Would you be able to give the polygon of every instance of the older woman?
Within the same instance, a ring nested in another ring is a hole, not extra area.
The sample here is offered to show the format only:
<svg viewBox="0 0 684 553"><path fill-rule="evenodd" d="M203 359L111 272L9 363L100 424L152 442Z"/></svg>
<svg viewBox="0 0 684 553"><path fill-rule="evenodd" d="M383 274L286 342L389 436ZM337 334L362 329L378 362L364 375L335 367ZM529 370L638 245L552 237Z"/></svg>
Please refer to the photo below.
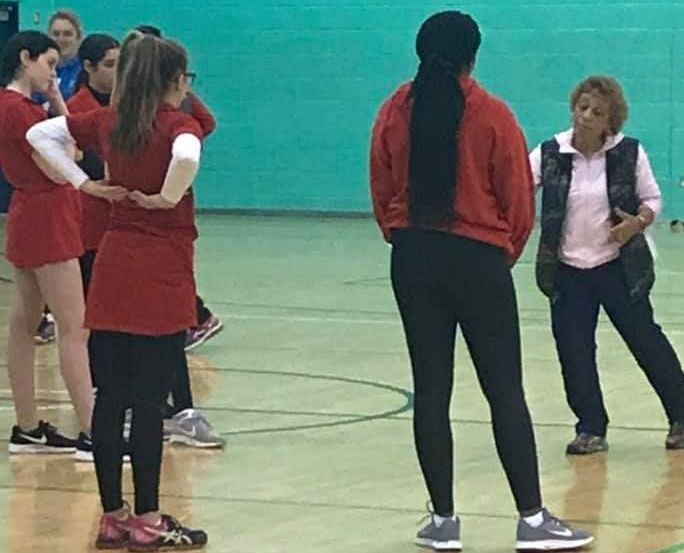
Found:
<svg viewBox="0 0 684 553"><path fill-rule="evenodd" d="M595 336L599 311L602 306L661 400L671 426L665 445L669 449L684 449L684 378L678 358L666 336L655 321L649 294L654 281L653 259L643 231L652 224L661 207L661 196L644 149L637 140L623 135L620 131L627 117L627 105L620 86L613 78L589 77L577 86L571 96L572 129L560 133L534 150L530 157L536 184L542 188L542 230L537 260L536 275L539 288L550 299L552 327L563 376L568 403L577 418L576 437L567 447L567 454L591 454L607 450L606 432L609 420L603 401L597 370Z"/></svg>

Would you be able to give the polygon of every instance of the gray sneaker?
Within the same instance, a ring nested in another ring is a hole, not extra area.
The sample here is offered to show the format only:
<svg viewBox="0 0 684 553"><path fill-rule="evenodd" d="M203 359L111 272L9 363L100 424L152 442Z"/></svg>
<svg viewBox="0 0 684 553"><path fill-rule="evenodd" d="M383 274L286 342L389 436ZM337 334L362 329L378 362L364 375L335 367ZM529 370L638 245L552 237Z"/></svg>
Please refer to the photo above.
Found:
<svg viewBox="0 0 684 553"><path fill-rule="evenodd" d="M226 441L214 430L212 426L201 412L195 409L185 409L177 414L165 424L165 433L168 433L170 443L178 443L199 448L222 448L226 445Z"/></svg>
<svg viewBox="0 0 684 553"><path fill-rule="evenodd" d="M436 551L461 551L462 547L462 543L460 537L460 521L458 517L454 519L447 519L438 527L434 520L434 515L431 515L429 523L421 530L417 534L415 542L418 546L430 548Z"/></svg>
<svg viewBox="0 0 684 553"><path fill-rule="evenodd" d="M564 522L552 516L547 510L543 508L542 512L544 520L542 524L536 528L531 526L521 518L518 523L516 549L520 551L566 551L579 549L593 542L593 536L587 532L574 529Z"/></svg>
<svg viewBox="0 0 684 553"><path fill-rule="evenodd" d="M676 422L671 425L669 433L666 440L666 449L671 450L684 449L684 422Z"/></svg>

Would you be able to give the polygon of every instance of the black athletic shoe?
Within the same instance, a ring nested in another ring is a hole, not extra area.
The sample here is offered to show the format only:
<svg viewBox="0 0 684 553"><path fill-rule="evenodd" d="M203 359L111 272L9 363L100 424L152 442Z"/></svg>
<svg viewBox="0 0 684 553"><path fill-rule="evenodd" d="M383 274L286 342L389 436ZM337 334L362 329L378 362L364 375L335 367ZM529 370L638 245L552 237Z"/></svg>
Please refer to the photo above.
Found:
<svg viewBox="0 0 684 553"><path fill-rule="evenodd" d="M13 426L8 449L10 454L15 454L66 453L73 453L76 449L76 441L59 433L55 427L44 421L40 421L38 426L35 430L25 431L17 426Z"/></svg>

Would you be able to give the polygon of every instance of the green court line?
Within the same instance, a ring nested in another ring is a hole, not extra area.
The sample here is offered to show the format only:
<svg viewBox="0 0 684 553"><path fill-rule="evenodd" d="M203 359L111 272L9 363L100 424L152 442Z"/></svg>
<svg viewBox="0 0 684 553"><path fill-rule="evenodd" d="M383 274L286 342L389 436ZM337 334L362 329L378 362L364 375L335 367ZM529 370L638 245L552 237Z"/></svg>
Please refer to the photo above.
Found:
<svg viewBox="0 0 684 553"><path fill-rule="evenodd" d="M413 407L413 394L409 391L402 388L383 383L366 380L334 376L295 372L288 372L230 368L223 368L222 370L228 372L275 376L285 376L315 380L335 381L349 384L353 384L386 390L404 397L404 403L399 407L376 414L366 415L323 423L316 423L301 425L221 432L225 436L288 432L345 426L385 419L410 411Z"/></svg>
<svg viewBox="0 0 684 553"><path fill-rule="evenodd" d="M679 553L684 552L684 543L679 543L681 544L674 545L666 549L660 550L653 553Z"/></svg>
<svg viewBox="0 0 684 553"><path fill-rule="evenodd" d="M228 436L275 433L302 431L352 425L391 418L409 411L413 408L413 394L409 391L399 387L379 382L367 380L327 375L322 375L306 373L232 368L220 368L219 371L224 372L300 378L312 380L319 380L341 382L347 384L354 384L388 391L403 397L404 401L400 406L389 410L374 414L342 415L336 420L302 425L262 428L221 432L222 436ZM70 403L64 400L41 400L45 403L56 404ZM286 414L284 410L278 410L274 413ZM0 400L8 400L12 398L0 398ZM8 440L0 440L1 443ZM314 412L309 414L315 416Z"/></svg>

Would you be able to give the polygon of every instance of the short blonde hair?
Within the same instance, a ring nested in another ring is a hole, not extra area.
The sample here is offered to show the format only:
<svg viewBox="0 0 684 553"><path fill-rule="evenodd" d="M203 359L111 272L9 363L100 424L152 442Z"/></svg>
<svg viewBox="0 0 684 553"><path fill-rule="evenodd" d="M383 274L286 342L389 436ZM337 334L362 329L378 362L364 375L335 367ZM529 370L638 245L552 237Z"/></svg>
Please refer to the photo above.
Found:
<svg viewBox="0 0 684 553"><path fill-rule="evenodd" d="M571 110L575 109L581 95L587 93L597 93L606 99L609 104L609 123L612 134L617 134L622 128L628 117L628 106L621 87L615 78L604 76L590 76L577 85L571 94L570 103Z"/></svg>

